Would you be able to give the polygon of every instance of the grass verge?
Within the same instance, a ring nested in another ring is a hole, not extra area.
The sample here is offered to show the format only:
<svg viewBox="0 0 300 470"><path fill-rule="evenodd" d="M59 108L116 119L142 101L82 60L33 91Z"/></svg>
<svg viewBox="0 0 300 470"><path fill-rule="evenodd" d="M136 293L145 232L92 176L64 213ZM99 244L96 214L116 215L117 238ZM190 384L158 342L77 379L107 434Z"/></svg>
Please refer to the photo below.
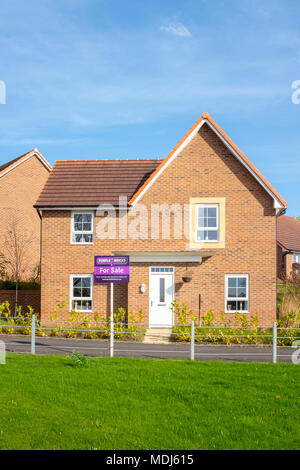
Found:
<svg viewBox="0 0 300 470"><path fill-rule="evenodd" d="M88 358L86 367L76 367L67 356L36 356L9 354L6 365L0 365L0 395L1 403L0 426L0 449L223 449L298 449L300 445L299 412L300 382L300 367L292 364L222 363L161 360Z"/></svg>

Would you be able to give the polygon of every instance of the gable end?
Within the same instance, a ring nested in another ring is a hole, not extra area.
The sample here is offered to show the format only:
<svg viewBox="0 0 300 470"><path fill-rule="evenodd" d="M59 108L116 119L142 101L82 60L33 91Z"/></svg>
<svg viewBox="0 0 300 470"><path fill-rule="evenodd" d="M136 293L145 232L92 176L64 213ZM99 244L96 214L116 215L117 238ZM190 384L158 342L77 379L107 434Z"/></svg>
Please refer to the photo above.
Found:
<svg viewBox="0 0 300 470"><path fill-rule="evenodd" d="M210 128L219 138L230 151L252 175L264 189L273 199L273 207L280 213L286 208L287 204L283 199L271 185L246 157L241 151L207 113L203 113L201 117L174 148L153 173L134 195L129 202L130 206L134 206L173 160L177 157L193 138L204 124L207 124Z"/></svg>

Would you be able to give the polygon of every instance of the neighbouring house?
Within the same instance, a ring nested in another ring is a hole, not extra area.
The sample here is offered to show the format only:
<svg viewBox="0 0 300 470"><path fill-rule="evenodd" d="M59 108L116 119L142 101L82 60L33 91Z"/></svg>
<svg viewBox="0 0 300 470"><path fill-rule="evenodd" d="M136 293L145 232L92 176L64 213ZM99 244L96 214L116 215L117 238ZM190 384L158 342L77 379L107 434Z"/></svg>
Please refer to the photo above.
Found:
<svg viewBox="0 0 300 470"><path fill-rule="evenodd" d="M41 309L42 319L46 321L54 311L58 302L67 301L66 306L59 315L66 320L73 309L92 316L96 311L104 316L110 314L110 290L108 284L94 282L94 258L98 256L130 256L130 282L114 284L114 309L122 307L136 315L140 309L144 312L147 325L154 327L171 327L177 320L170 307L175 298L179 303L184 302L199 320L209 310L232 318L235 312L243 312L248 318L257 312L264 325L271 325L276 317L276 234L277 218L285 209L287 204L282 198L208 114L204 113L165 159L74 160L56 162L46 184L35 205L42 219L42 278Z"/></svg>
<svg viewBox="0 0 300 470"><path fill-rule="evenodd" d="M5 238L12 225L17 224L16 228L20 233L16 234L21 238L25 233L33 240L27 243L26 249L30 262L27 267L27 275L30 276L34 268L39 264L40 258L40 219L36 211L33 206L37 198L46 182L52 167L36 148L29 152L6 163L0 166L0 235L1 253L5 248Z"/></svg>
<svg viewBox="0 0 300 470"><path fill-rule="evenodd" d="M33 205L46 182L52 167L36 148L29 152L10 161L0 166L0 246L2 274L14 279L14 266L16 253L18 253L20 268L19 275L22 281L30 279L37 274L40 261L40 219ZM33 291L19 294L20 304L23 298L26 304L30 298L36 308L39 304L39 292ZM0 301L7 300L14 304L13 291L6 291L0 290ZM3 257L6 261L3 264Z"/></svg>
<svg viewBox="0 0 300 470"><path fill-rule="evenodd" d="M300 223L293 217L283 215L278 218L277 253L278 251L278 277L281 279L285 279L290 277L294 274L300 274Z"/></svg>

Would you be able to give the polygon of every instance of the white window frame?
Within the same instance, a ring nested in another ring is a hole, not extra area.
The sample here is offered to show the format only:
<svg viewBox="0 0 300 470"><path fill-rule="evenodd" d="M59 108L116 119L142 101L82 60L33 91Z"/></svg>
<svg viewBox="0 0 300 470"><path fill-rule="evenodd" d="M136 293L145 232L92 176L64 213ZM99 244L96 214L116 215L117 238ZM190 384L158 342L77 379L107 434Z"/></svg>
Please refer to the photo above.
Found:
<svg viewBox="0 0 300 470"><path fill-rule="evenodd" d="M226 274L225 277L225 313L248 313L250 312L249 303L249 275L247 274ZM231 298L233 297L228 298L228 280L231 278L245 278L246 280L246 290L247 296L242 298L241 297ZM229 301L247 301L248 303L248 309L246 310L231 310L227 309L227 302Z"/></svg>
<svg viewBox="0 0 300 470"><path fill-rule="evenodd" d="M294 253L293 256L293 263L300 263L300 253ZM297 260L298 257L298 262Z"/></svg>
<svg viewBox="0 0 300 470"><path fill-rule="evenodd" d="M161 275L162 274L174 274L174 267L172 266L151 266L150 269L150 273L153 274Z"/></svg>
<svg viewBox="0 0 300 470"><path fill-rule="evenodd" d="M71 214L71 239L70 241L72 245L93 245L94 243L94 212L92 211L87 211L81 210L83 211L72 211ZM74 216L78 214L87 214L92 216L92 230L90 231L81 231L79 232L74 230ZM93 238L93 242L87 242L83 241L79 242L73 241L73 234L77 234L75 233L86 234L92 234Z"/></svg>
<svg viewBox="0 0 300 470"><path fill-rule="evenodd" d="M219 204L215 204L203 203L201 204L196 204L195 207L195 241L198 243L218 243L220 238L219 223L219 212L220 212L219 208ZM199 221L198 214L198 209L200 208L216 208L217 222L217 223L216 227L199 227L198 225ZM217 239L215 240L199 240L197 236L197 232L200 230L207 231L217 231Z"/></svg>
<svg viewBox="0 0 300 470"><path fill-rule="evenodd" d="M92 313L93 311L93 282L94 278L93 274L71 274L70 277L70 300L69 304L70 312L72 309L72 301L75 300L90 300L92 305L91 310L87 310L73 309L77 312L86 313ZM89 297L74 297L73 294L73 279L77 277L84 278L90 278L91 280L91 288L90 286L91 292L91 296Z"/></svg>

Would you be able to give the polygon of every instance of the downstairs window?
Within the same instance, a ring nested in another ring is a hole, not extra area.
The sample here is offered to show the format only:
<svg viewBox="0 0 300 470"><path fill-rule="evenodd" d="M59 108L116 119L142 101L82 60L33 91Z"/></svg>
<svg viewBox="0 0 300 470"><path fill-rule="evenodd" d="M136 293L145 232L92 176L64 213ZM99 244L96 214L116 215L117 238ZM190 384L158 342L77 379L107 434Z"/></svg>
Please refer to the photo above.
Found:
<svg viewBox="0 0 300 470"><path fill-rule="evenodd" d="M71 275L70 282L70 310L73 310L83 312L92 312L92 298L93 294L92 290L93 284L93 275L87 274L75 274Z"/></svg>
<svg viewBox="0 0 300 470"><path fill-rule="evenodd" d="M233 313L237 312L242 313L249 313L249 279L248 275L226 275L226 300L225 311L228 313Z"/></svg>

